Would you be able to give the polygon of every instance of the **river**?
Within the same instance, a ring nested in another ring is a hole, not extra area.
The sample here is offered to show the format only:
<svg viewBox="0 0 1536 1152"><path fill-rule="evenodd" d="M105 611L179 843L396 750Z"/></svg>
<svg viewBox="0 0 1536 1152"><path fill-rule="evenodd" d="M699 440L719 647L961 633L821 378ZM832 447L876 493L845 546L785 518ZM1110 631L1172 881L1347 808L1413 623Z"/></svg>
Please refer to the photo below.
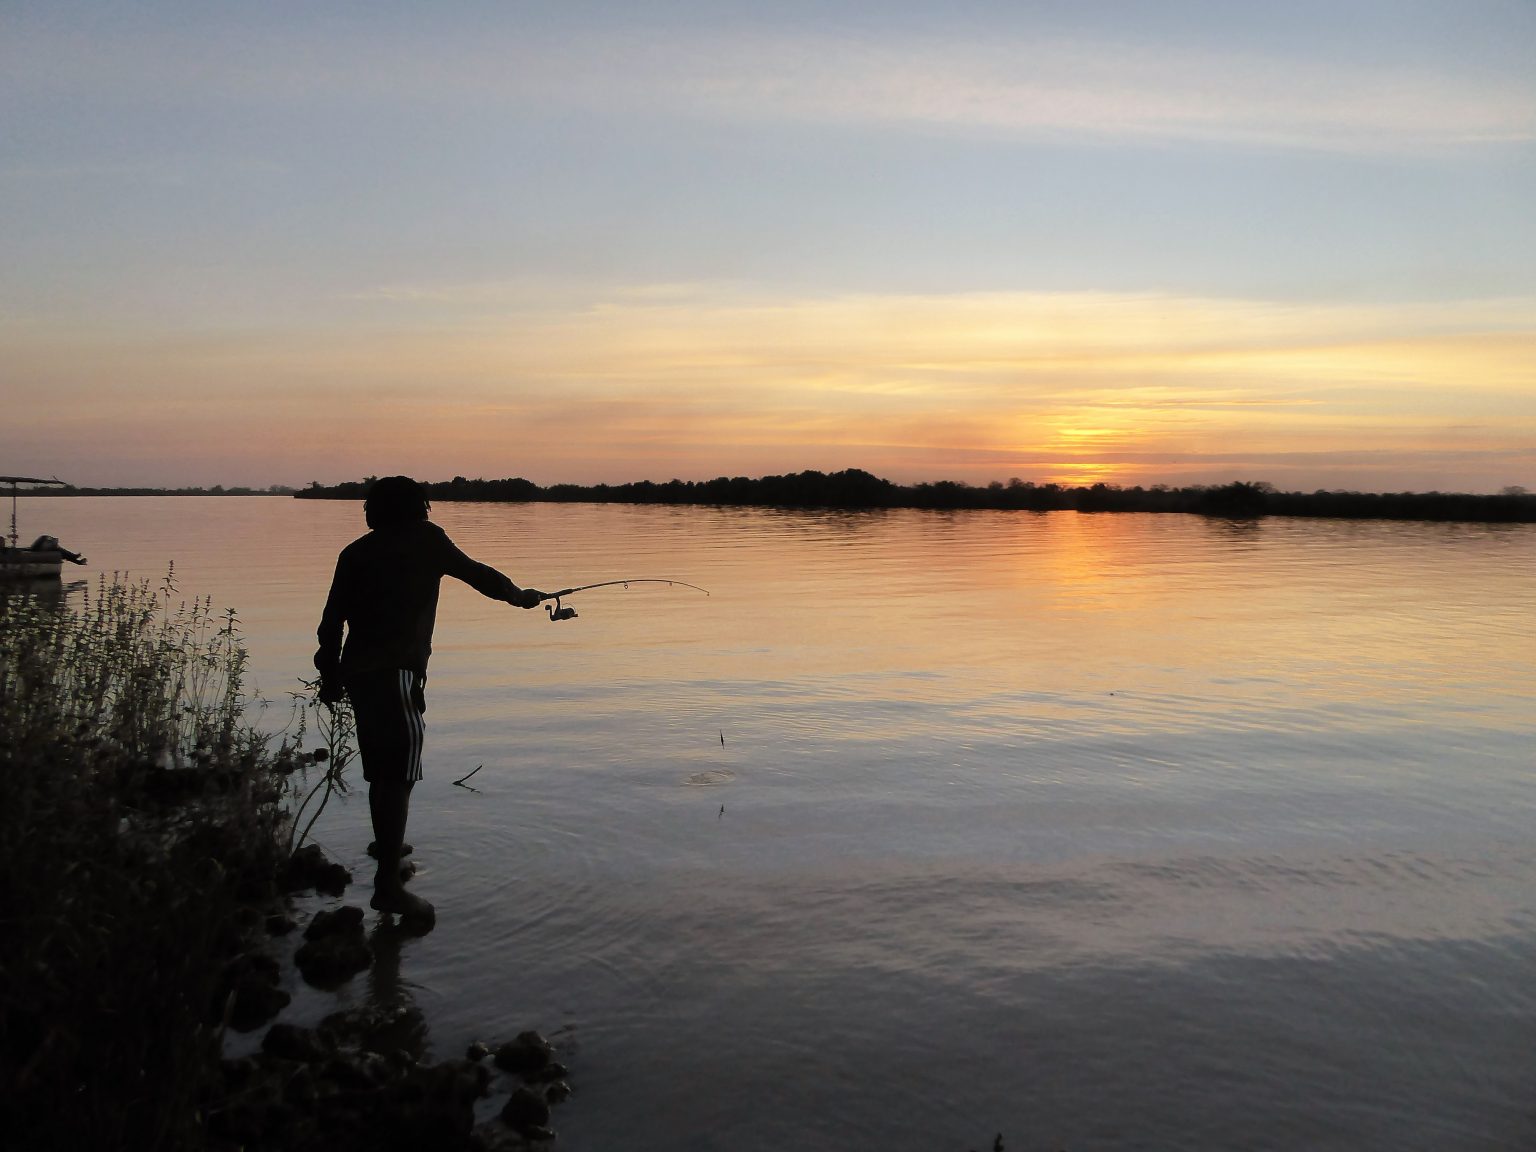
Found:
<svg viewBox="0 0 1536 1152"><path fill-rule="evenodd" d="M956 1150L987 1147L1000 1131L1010 1152L1056 1149L1530 1149L1536 1142L1536 861L1532 691L1536 679L1536 527L1282 520L1227 522L1177 515L782 511L577 505L441 505L433 515L468 552L536 588L667 576L711 591L641 583L572 596L575 621L509 608L446 580L430 677L426 771L411 813L420 893L438 905L438 927L339 996L411 1002L425 1011L436 1058L534 1026L560 1042L576 1094L554 1116L564 1150ZM335 553L364 529L359 504L231 497L24 499L23 535L51 532L92 561L75 576L122 570L158 581L173 560L177 587L237 610L271 725L309 664ZM359 791L325 813L317 838L360 878L349 899L367 903L366 805ZM289 1018L306 1023L336 1002L298 986ZM480 765L469 792L450 783Z"/></svg>

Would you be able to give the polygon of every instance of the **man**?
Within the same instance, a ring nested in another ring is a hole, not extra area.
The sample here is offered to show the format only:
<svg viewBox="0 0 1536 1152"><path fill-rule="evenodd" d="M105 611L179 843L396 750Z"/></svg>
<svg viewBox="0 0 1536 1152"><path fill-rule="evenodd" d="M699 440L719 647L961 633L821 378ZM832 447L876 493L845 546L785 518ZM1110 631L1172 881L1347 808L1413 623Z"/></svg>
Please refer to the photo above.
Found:
<svg viewBox="0 0 1536 1152"><path fill-rule="evenodd" d="M536 589L518 587L505 575L466 556L428 516L430 508L423 486L406 476L379 478L370 488L364 506L369 533L347 546L340 554L319 629L315 664L321 675L320 700L333 703L345 692L352 703L374 834L377 865L372 908L421 921L435 918L431 903L405 890L400 871L411 789L420 778L425 706L424 689L441 576L457 577L484 595L528 610L546 597Z"/></svg>

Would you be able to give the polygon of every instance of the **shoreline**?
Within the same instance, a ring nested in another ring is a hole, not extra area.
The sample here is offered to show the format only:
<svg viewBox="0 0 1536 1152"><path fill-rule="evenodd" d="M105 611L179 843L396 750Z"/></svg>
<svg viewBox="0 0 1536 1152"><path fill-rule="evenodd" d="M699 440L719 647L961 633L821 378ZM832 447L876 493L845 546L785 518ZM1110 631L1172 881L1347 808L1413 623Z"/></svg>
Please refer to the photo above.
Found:
<svg viewBox="0 0 1536 1152"><path fill-rule="evenodd" d="M893 509L941 511L978 510L1024 512L1195 514L1219 519L1252 520L1268 517L1407 520L1488 523L1536 523L1536 496L1516 487L1496 495L1441 493L1282 492L1267 483L1240 481L1218 486L1129 488L1101 483L1076 488L1015 480L978 487L951 481L902 486L856 469L830 474L813 471L781 476L720 478L701 482L679 480L591 486L564 484L542 487L522 478L425 483L429 498L435 502L560 503L614 503L871 511ZM292 493L296 499L363 500L370 479L327 486L316 484Z"/></svg>
<svg viewBox="0 0 1536 1152"><path fill-rule="evenodd" d="M711 480L582 485L563 483L541 486L523 478L423 482L433 502L512 503L603 503L857 511L889 510L1044 512L1190 514L1225 519L1251 520L1267 517L1485 523L1536 523L1536 495L1514 485L1499 493L1423 492L1283 491L1265 482L1236 481L1221 485L1149 486L1038 484L1017 479L978 486L952 480L903 485L854 469L829 474L815 471L757 477L719 477ZM150 496L249 496L347 500L363 500L372 478L329 485L212 488L88 487L28 490L26 495L52 498Z"/></svg>

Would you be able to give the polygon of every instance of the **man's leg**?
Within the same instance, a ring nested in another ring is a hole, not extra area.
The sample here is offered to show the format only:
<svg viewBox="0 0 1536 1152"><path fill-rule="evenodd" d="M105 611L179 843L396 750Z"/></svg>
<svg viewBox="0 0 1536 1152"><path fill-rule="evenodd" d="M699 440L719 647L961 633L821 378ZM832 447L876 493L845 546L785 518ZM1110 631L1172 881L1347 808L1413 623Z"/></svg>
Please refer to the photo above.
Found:
<svg viewBox="0 0 1536 1152"><path fill-rule="evenodd" d="M377 852L377 868L371 905L375 909L411 917L430 917L434 915L434 908L429 902L406 891L401 876L401 850L408 817L410 796L414 781L373 781L369 786L369 803Z"/></svg>
<svg viewBox="0 0 1536 1152"><path fill-rule="evenodd" d="M378 862L372 908L409 917L430 918L434 910L429 902L406 892L399 873L412 786L421 775L420 758L425 733L417 700L415 673L405 669L358 672L348 677L347 691L353 705L359 752L369 789L369 804L374 834L373 854Z"/></svg>

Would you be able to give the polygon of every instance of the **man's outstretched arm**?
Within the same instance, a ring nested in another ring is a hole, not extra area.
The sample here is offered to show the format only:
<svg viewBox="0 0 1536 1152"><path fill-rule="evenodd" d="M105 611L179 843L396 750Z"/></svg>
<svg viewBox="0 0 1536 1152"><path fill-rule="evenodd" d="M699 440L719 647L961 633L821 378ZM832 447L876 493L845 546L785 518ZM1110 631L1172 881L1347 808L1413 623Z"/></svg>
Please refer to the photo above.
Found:
<svg viewBox="0 0 1536 1152"><path fill-rule="evenodd" d="M466 583L489 598L501 600L525 609L533 608L545 598L545 594L536 589L520 587L497 569L470 558L445 537L446 553L444 572Z"/></svg>

